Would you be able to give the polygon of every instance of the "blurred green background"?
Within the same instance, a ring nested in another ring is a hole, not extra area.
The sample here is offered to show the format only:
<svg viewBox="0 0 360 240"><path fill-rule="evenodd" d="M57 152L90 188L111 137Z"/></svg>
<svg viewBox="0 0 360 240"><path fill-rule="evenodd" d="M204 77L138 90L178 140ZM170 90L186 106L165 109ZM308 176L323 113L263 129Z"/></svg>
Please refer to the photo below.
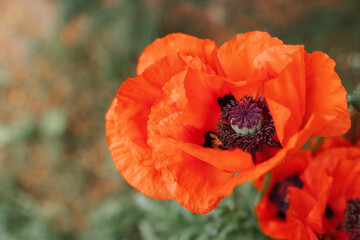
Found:
<svg viewBox="0 0 360 240"><path fill-rule="evenodd" d="M269 1L265 0L190 0L184 1L142 0L0 0L0 99L0 239L143 239L147 240L162 239L176 240L197 239L267 239L259 230L252 209L258 198L250 183L236 188L233 195L223 200L218 208L206 215L194 215L175 202L150 199L128 186L119 173L114 169L104 134L104 116L122 81L134 76L137 58L145 47L156 38L172 32L180 32L215 40L218 46L238 33L254 30L264 30L290 44L304 44L307 51L321 50L325 52L337 62L336 70L349 92L360 82L360 2L356 0L290 0Z"/></svg>

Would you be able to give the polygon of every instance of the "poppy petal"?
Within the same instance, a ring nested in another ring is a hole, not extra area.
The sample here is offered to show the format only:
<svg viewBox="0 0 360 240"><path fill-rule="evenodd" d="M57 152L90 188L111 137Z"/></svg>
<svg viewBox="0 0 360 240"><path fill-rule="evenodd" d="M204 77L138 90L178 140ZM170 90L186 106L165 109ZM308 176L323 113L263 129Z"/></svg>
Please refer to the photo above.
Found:
<svg viewBox="0 0 360 240"><path fill-rule="evenodd" d="M162 60L148 68L142 75L132 78L127 79L121 86L116 96L118 100L115 111L119 114L116 113L117 121L123 123L119 126L122 130L123 137L129 139L128 143L133 144L129 147L135 155L136 154L140 156L136 159L139 161L144 161L149 159L149 157L142 157L142 152L150 152L147 146L147 136L146 134L147 122L151 106L160 95L163 85L174 75L175 75L184 69L185 63L177 56L163 58Z"/></svg>
<svg viewBox="0 0 360 240"><path fill-rule="evenodd" d="M118 100L115 98L106 115L106 135L109 145L109 149L116 168L123 176L128 183L141 192L146 195L154 198L165 199L173 199L172 195L168 192L164 183L162 182L160 172L156 170L153 166L145 166L139 163L134 156L134 152L130 151L128 147L123 141L130 141L121 137L123 135L117 127L115 110Z"/></svg>
<svg viewBox="0 0 360 240"><path fill-rule="evenodd" d="M161 90L161 94L151 107L151 111L148 117L147 127L148 139L148 143L152 148L157 148L158 142L163 140L162 137L168 137L178 139L185 140L185 133L182 128L183 124L179 120L180 114L185 106L187 102L183 85L184 80L187 70L183 70L183 71L173 76L164 86Z"/></svg>
<svg viewBox="0 0 360 240"><path fill-rule="evenodd" d="M181 33L174 33L165 36L165 37L156 39L155 41L146 47L140 56L138 61L137 68L137 73L138 75L142 74L145 69L157 61L166 56L174 54L181 52L187 55L196 56L200 58L204 63L214 67L215 70L215 56L217 48L215 42L208 39L199 39L195 37Z"/></svg>
<svg viewBox="0 0 360 240"><path fill-rule="evenodd" d="M324 53L320 52L314 52L311 54L305 54L306 93L307 95L305 120L312 113L318 113L318 121L321 123L319 128L315 129L313 136L317 136L330 137L344 134L350 127L350 119L346 101L346 91L342 85L339 77L334 70L335 62Z"/></svg>
<svg viewBox="0 0 360 240"><path fill-rule="evenodd" d="M304 222L308 214L309 213L316 202L316 199L308 192L302 189L296 187L290 186L287 190L287 196L289 203L289 208L287 211L288 216L291 217L296 218Z"/></svg>
<svg viewBox="0 0 360 240"><path fill-rule="evenodd" d="M237 149L230 151L225 151L217 149L205 148L196 144L178 142L177 145L181 150L197 158L198 159L208 163L222 171L231 172L236 173L234 172L239 172L254 167L253 159L250 153L247 153L239 149Z"/></svg>
<svg viewBox="0 0 360 240"><path fill-rule="evenodd" d="M198 69L189 69L185 79L184 85L186 92L186 96L189 100L182 117L182 121L186 124L193 126L199 129L210 130L216 130L216 124L219 118L220 108L216 100L229 92L228 88L226 87L224 78L214 75L209 75L202 71Z"/></svg>
<svg viewBox="0 0 360 240"><path fill-rule="evenodd" d="M286 45L269 48L256 58L257 63L266 66L267 71L271 71L267 74L272 78L263 82L263 87L259 94L274 101L291 110L287 122L280 120L283 117L276 114L272 115L275 123L280 121L283 124L277 126L282 126L283 128L280 133L279 139L283 145L286 145L289 138L295 134L300 129L305 109L305 94L306 92L304 68L304 47L300 45ZM270 112L272 108L271 104L269 104Z"/></svg>
<svg viewBox="0 0 360 240"><path fill-rule="evenodd" d="M311 228L307 226L306 228L306 232L303 233L305 234L298 239L300 239L303 240L301 239L308 240L317 240L319 239L317 235L315 233Z"/></svg>
<svg viewBox="0 0 360 240"><path fill-rule="evenodd" d="M153 139L157 139L156 143L153 147L153 150L156 155L157 159L155 163L156 168L161 171L162 179L173 196L175 200L189 210L198 214L204 214L214 209L225 195L222 192L222 186L235 174L221 171L217 168L188 154L180 149L177 140L176 142L173 138L161 136L161 132L157 130L156 134L160 134L157 138L155 135ZM174 124L174 121L179 120L179 116L173 115L175 118L168 117L169 120ZM181 126L180 120L179 122L172 126ZM173 132L176 136L179 133ZM167 134L167 131L162 134Z"/></svg>
<svg viewBox="0 0 360 240"><path fill-rule="evenodd" d="M282 45L284 43L277 38L271 37L268 33L264 32L255 31L237 35L227 42L220 47L218 51L218 58L221 65L227 77L228 77L234 81L245 81L250 76L254 69L253 64L254 59L267 48L274 46Z"/></svg>
<svg viewBox="0 0 360 240"><path fill-rule="evenodd" d="M257 92L257 87L252 84L248 84L244 81L235 83L229 81L228 79L218 75L212 75L199 68L189 68L184 83L186 92L186 96L188 99L188 103L185 109L181 120L186 124L208 131L212 130L216 130L216 126L219 118L221 110L217 102L218 98L222 97L230 93L237 99L241 99L245 94L252 95Z"/></svg>
<svg viewBox="0 0 360 240"><path fill-rule="evenodd" d="M204 214L214 209L225 196L222 187L234 174L221 171L209 164L199 160L188 154L183 153L180 154L181 160L177 161L178 160L172 161L166 168L162 167L162 173L165 174L164 171L174 177L174 181L168 184L168 188L176 200L178 202L186 208L191 211L198 214ZM172 160L180 155L176 153L170 156Z"/></svg>
<svg viewBox="0 0 360 240"><path fill-rule="evenodd" d="M241 156L245 156L248 159L247 164L253 164L251 156L240 151L228 152L224 151L219 153L218 157L213 156L208 160L209 154L216 151L209 151L201 146L195 147L193 140L192 132L194 128L189 128L189 134L186 127L181 120L181 110L185 108L186 103L184 82L189 69L176 75L169 81L165 85L162 90L162 94L152 106L148 124L148 142L152 149L156 157L155 166L162 172L162 180L165 182L168 189L177 201L189 210L199 214L205 213L213 209L221 200L225 196L221 193L223 184L230 179L234 174L219 170L219 169L228 170L247 168L240 160ZM224 155L232 157L222 163L220 157Z"/></svg>
<svg viewBox="0 0 360 240"><path fill-rule="evenodd" d="M262 231L267 235L277 239L295 239L295 233L293 229L298 229L299 222L293 219L289 218L282 219L278 217L277 218L278 208L270 201L268 196L265 196L261 201L255 208L255 211L257 215L259 225Z"/></svg>
<svg viewBox="0 0 360 240"><path fill-rule="evenodd" d="M162 87L173 75L184 69L185 63L177 56L162 58L158 63L151 66L141 75L132 79L130 78L122 84L106 116L106 134L115 166L123 175L126 181L140 191L149 196L156 198L170 199L172 197L166 189L165 185L160 181L161 175L154 167L152 154L147 144L146 125L151 106L159 95ZM154 180L154 185L151 185L151 181L146 181L147 177ZM139 171L139 175L136 171Z"/></svg>
<svg viewBox="0 0 360 240"><path fill-rule="evenodd" d="M296 175L304 171L307 166L311 160L311 153L308 151L297 151L296 153L289 158L280 166L272 171L272 177L271 182L274 183L278 182L280 180L284 179L289 176ZM271 187L270 185L269 188Z"/></svg>
<svg viewBox="0 0 360 240"><path fill-rule="evenodd" d="M320 195L320 196L316 203L308 214L306 221L308 224L315 232L323 234L325 231L323 219L325 215L325 211L328 203L333 178L328 176L323 172L323 174L319 173L317 174L316 178L317 182L315 182L311 183L322 187L319 189L321 187L316 187L318 191L317 194Z"/></svg>
<svg viewBox="0 0 360 240"><path fill-rule="evenodd" d="M288 126L289 119L291 115L291 110L277 102L268 97L266 100L272 117L273 117L274 124L277 136L282 146L285 146L284 138L286 133L286 126Z"/></svg>

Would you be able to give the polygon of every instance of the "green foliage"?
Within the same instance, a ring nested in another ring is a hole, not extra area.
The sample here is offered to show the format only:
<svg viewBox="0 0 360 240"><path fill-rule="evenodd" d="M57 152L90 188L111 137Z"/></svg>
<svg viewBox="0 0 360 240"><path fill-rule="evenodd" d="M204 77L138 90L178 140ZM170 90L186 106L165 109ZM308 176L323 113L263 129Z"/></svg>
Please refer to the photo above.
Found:
<svg viewBox="0 0 360 240"><path fill-rule="evenodd" d="M109 7L98 5L98 1L93 0L89 1L78 0L74 1L70 0L57 0L62 9L62 16L61 23L66 24L71 20L77 17L82 17L86 23L86 28L82 33L81 39L75 47L67 48L61 45L50 45L49 48L53 49L52 54L57 53L65 58L59 59L64 67L73 69L75 67L81 65L85 66L90 64L93 65L96 58L95 67L90 73L94 71L95 74L86 75L84 79L100 79L117 81L117 83L127 77L135 75L135 66L137 58L145 47L147 45L157 37L158 27L158 8L144 7L146 1L132 0L114 0ZM70 72L75 75L80 69Z"/></svg>
<svg viewBox="0 0 360 240"><path fill-rule="evenodd" d="M348 96L349 103L354 107L356 111L360 112L360 85L358 85L350 96Z"/></svg>
<svg viewBox="0 0 360 240"><path fill-rule="evenodd" d="M44 219L41 217L40 212L35 201L31 196L20 191L18 191L19 187L14 179L9 176L2 176L0 183L1 184L0 199L0 239L9 240L16 240L21 239L34 240L45 239L54 240L68 238L71 234L68 232L55 228Z"/></svg>
<svg viewBox="0 0 360 240"><path fill-rule="evenodd" d="M257 201L258 195L251 183L248 183L236 188L233 194L229 197L224 199L219 206L209 213L204 215L198 215L190 212L174 201L155 200L147 197L137 192L130 193L128 190L122 192L122 195L113 196L100 206L92 211L90 215L92 223L88 229L82 233L80 239L107 239L111 240L124 239L135 239L154 240L158 239L181 240L195 240L228 239L240 240L255 239L269 239L262 234L258 227L255 215L253 211L254 205Z"/></svg>
<svg viewBox="0 0 360 240"><path fill-rule="evenodd" d="M96 10L97 7L99 7L99 1L97 0L58 0L59 3L62 8L61 12L64 19L64 20L68 20L78 14L91 11L92 10Z"/></svg>

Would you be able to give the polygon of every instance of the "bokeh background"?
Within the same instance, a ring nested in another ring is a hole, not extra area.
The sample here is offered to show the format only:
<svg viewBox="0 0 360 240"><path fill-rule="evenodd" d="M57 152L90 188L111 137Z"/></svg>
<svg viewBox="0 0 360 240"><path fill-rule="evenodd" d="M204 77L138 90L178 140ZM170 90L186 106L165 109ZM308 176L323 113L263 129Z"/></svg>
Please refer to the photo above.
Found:
<svg viewBox="0 0 360 240"><path fill-rule="evenodd" d="M0 233L0 239L143 239L147 240L162 239L176 240L197 239L267 239L259 230L252 209L259 197L252 188L251 183L236 188L233 195L223 200L218 208L206 215L194 215L174 202L150 199L133 190L113 167L104 133L104 116L122 81L129 77L134 77L137 58L145 47L156 38L172 32L180 32L215 40L218 46L238 33L254 30L264 30L290 44L304 44L307 51L319 50L325 52L337 62L336 70L349 93L360 81L360 0L273 0L190 0L184 1L172 0L0 0Z"/></svg>

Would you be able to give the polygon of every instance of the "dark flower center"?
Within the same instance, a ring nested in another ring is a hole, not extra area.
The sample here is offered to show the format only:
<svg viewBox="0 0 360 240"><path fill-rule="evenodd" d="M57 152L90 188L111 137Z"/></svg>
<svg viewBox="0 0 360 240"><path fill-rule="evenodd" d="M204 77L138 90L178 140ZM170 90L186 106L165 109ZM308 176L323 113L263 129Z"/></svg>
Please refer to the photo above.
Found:
<svg viewBox="0 0 360 240"><path fill-rule="evenodd" d="M346 206L344 222L344 227L345 231L349 234L349 239L353 240L358 239L360 239L360 199L356 197L356 199L348 201Z"/></svg>
<svg viewBox="0 0 360 240"><path fill-rule="evenodd" d="M302 188L303 184L298 175L292 175L294 176L287 177L287 178L276 183L270 192L269 197L270 201L275 204L278 208L278 214L277 214L280 218L285 219L285 212L289 207L289 205L287 197L287 188L291 186L296 186L294 187Z"/></svg>
<svg viewBox="0 0 360 240"><path fill-rule="evenodd" d="M259 96L255 98L251 96L246 95L238 101L234 97L232 94L228 94L218 99L218 103L221 109L221 115L218 123L216 132L207 132L205 135L205 147L214 147L229 150L239 148L246 152L251 153L256 164L255 154L263 149L264 146L269 146L275 148L280 148L282 147L277 137L272 117L269 110L265 99ZM217 144L208 144L215 141L219 140Z"/></svg>

